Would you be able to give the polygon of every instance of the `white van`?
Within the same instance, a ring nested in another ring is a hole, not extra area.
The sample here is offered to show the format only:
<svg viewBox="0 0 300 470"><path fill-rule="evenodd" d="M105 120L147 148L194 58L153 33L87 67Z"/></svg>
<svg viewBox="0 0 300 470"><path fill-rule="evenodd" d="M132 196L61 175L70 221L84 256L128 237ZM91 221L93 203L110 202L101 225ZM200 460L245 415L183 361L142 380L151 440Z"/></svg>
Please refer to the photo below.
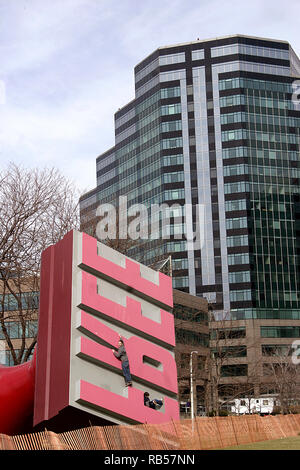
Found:
<svg viewBox="0 0 300 470"><path fill-rule="evenodd" d="M273 412L275 405L276 407L279 403L277 398L273 396L263 396L265 397L251 398L241 398L233 400L234 404L231 407L231 412L239 415L244 414L252 414L256 413L261 414L270 414Z"/></svg>

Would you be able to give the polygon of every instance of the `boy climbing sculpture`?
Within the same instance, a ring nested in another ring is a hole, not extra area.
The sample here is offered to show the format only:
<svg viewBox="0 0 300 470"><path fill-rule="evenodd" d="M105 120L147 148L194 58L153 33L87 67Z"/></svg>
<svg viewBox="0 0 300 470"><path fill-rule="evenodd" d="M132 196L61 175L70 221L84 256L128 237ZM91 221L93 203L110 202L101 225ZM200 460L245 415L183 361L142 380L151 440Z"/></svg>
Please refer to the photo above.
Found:
<svg viewBox="0 0 300 470"><path fill-rule="evenodd" d="M116 358L120 360L121 362L123 374L125 381L125 386L132 386L132 382L130 370L128 357L125 348L121 335L120 336L118 344L118 350L112 349L112 351Z"/></svg>

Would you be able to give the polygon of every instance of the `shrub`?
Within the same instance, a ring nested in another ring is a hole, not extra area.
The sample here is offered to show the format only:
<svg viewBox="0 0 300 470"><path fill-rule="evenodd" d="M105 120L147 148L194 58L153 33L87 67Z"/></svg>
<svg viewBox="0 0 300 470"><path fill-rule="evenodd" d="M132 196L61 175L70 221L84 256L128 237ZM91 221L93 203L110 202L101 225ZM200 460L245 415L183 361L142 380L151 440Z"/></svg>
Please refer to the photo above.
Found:
<svg viewBox="0 0 300 470"><path fill-rule="evenodd" d="M298 405L294 405L289 407L289 412L293 414L299 414L300 412L300 406Z"/></svg>
<svg viewBox="0 0 300 470"><path fill-rule="evenodd" d="M281 408L278 406L274 406L273 410L271 414L274 415L280 414L281 412Z"/></svg>

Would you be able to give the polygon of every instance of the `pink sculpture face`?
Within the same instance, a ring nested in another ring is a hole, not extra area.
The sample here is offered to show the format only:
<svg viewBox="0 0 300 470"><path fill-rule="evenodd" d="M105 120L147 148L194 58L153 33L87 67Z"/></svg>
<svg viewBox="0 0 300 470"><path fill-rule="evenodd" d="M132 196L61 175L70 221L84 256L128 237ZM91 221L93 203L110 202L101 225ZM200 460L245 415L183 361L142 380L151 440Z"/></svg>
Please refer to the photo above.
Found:
<svg viewBox="0 0 300 470"><path fill-rule="evenodd" d="M174 357L175 336L173 315L169 311L173 306L171 278L151 270L105 246L88 235L73 231L66 235L61 241L44 252L42 259L39 328L37 359L34 424L50 419L67 406L78 408L115 423L158 423L179 419L177 396L177 372ZM112 347L118 348L119 335L122 336L129 361L133 386L125 389L121 363L112 353ZM150 398L164 398L164 406L158 411L144 406L144 391L150 392Z"/></svg>

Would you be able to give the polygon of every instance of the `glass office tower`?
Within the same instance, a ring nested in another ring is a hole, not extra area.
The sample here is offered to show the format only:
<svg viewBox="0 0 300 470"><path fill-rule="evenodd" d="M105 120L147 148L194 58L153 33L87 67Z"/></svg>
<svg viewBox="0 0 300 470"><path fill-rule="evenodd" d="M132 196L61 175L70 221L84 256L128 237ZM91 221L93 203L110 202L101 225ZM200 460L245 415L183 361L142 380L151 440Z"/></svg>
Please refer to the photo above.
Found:
<svg viewBox="0 0 300 470"><path fill-rule="evenodd" d="M145 264L152 264L155 260L172 255L174 287L208 299L213 306L217 318L222 318L229 310L232 319L300 319L300 293L299 226L300 211L299 196L299 146L300 112L292 98L293 84L300 75L300 61L288 42L235 35L227 37L159 48L135 67L135 99L115 113L115 146L97 158L97 187L82 197L80 201L83 229L88 231L88 221L99 204L111 203L118 207L119 196L126 196L128 206L143 202L149 209L154 204L180 204L186 218L171 217L168 228L169 238L155 237L137 241L127 254ZM187 234L201 232L200 243L178 237L182 230Z"/></svg>

